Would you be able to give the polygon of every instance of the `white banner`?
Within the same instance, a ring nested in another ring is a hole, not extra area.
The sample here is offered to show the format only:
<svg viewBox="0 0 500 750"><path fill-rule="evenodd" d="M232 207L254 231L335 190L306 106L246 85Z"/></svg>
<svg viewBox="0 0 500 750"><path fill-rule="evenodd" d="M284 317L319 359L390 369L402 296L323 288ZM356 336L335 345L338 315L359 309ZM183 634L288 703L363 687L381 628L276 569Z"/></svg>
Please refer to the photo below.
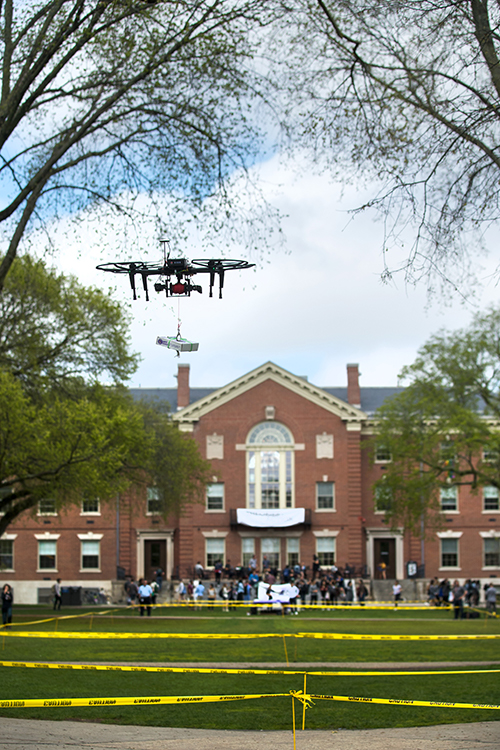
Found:
<svg viewBox="0 0 500 750"><path fill-rule="evenodd" d="M272 603L274 602L289 603L291 598L296 598L299 594L299 590L294 584L276 584L270 585L261 581L258 585L257 599L253 601L257 603L266 602Z"/></svg>
<svg viewBox="0 0 500 750"><path fill-rule="evenodd" d="M295 509L237 509L237 523L255 527L287 527L305 522L305 508L297 508Z"/></svg>

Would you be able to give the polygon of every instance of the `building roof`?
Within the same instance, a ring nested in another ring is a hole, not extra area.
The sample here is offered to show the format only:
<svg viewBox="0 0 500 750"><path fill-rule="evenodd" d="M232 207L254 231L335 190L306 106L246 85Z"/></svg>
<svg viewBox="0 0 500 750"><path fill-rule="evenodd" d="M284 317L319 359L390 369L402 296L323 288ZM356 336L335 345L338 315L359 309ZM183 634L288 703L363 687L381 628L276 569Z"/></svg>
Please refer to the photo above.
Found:
<svg viewBox="0 0 500 750"><path fill-rule="evenodd" d="M389 398L402 392L405 389L401 387L360 387L361 409L368 414L371 415ZM342 400L347 401L347 387L330 387L328 386L321 389Z"/></svg>
<svg viewBox="0 0 500 750"><path fill-rule="evenodd" d="M389 398L405 390L399 387L360 387L361 399L361 410L370 416ZM147 401L157 401L161 403L168 403L170 412L177 413L177 388L131 388L130 392L134 399L138 400L143 399ZM194 404L218 390L217 388L190 387L190 405ZM327 387L320 388L330 395L347 403L347 387Z"/></svg>
<svg viewBox="0 0 500 750"><path fill-rule="evenodd" d="M161 403L168 403L170 412L174 414L177 410L177 388L131 388L130 393L135 400L157 401ZM190 387L190 405L211 394L217 388L200 388Z"/></svg>

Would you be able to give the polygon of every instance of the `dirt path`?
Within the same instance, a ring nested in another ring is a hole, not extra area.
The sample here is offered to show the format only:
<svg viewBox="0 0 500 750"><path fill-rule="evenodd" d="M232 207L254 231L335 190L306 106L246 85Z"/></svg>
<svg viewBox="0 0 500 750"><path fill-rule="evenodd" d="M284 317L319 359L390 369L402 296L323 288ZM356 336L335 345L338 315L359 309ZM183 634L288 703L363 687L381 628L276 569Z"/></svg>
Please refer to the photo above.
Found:
<svg viewBox="0 0 500 750"><path fill-rule="evenodd" d="M5 718L0 722L0 747L4 750L225 750L294 750L293 735L291 731L264 732L211 730L126 726L114 726L98 724L62 721L41 721ZM397 750L500 750L500 720L481 723L393 729L324 731L320 730L298 731L296 735L296 750Z"/></svg>

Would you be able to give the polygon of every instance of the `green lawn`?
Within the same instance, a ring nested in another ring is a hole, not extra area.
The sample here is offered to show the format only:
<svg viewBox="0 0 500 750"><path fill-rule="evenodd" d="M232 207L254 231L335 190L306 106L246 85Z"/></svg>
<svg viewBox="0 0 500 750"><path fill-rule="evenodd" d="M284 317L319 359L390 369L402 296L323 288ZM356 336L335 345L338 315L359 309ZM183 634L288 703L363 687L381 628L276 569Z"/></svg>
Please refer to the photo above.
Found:
<svg viewBox="0 0 500 750"><path fill-rule="evenodd" d="M245 611L195 611L182 609L157 609L152 618L141 618L129 610L87 617L14 627L21 630L138 633L275 633L281 638L222 640L163 639L131 640L79 640L2 637L2 661L168 662L232 662L236 666L244 662L285 662L283 634L314 632L374 634L500 634L500 620L453 621L451 613L438 611L347 611L302 613L299 617L247 617ZM220 695L288 692L303 689L302 675L243 675L101 672L0 667L3 678L0 684L0 699L177 695ZM2 715L20 718L73 719L111 723L237 729L289 729L291 725L291 698L267 698L258 700L196 705L10 709L1 709ZM500 641L348 641L297 639L289 637L285 640L291 669L296 661L315 662L320 670L323 662L336 661L346 664L343 669L362 670L364 662L396 662L402 666L408 661L482 661L500 659ZM449 702L500 704L500 674L458 675L307 677L307 689L310 693ZM366 728L499 720L500 711L376 705L319 701L307 711L307 728ZM16 623L53 616L52 610L43 607L16 607ZM301 706L296 702L296 712L301 715ZM69 609L61 614L77 613Z"/></svg>

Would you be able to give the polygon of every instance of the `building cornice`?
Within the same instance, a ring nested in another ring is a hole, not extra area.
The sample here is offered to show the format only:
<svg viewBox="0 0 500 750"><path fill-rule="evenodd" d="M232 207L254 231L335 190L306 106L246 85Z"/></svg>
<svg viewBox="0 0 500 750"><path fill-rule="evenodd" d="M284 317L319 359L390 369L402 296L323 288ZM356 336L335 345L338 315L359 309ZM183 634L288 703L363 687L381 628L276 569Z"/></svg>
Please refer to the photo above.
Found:
<svg viewBox="0 0 500 750"><path fill-rule="evenodd" d="M189 430L191 425L210 412L263 383L270 380L286 388L338 417L348 424L360 424L367 419L366 413L361 410L330 394L318 387L278 366L271 362L268 362L192 404L180 410L173 416L173 420L179 423L181 430Z"/></svg>

